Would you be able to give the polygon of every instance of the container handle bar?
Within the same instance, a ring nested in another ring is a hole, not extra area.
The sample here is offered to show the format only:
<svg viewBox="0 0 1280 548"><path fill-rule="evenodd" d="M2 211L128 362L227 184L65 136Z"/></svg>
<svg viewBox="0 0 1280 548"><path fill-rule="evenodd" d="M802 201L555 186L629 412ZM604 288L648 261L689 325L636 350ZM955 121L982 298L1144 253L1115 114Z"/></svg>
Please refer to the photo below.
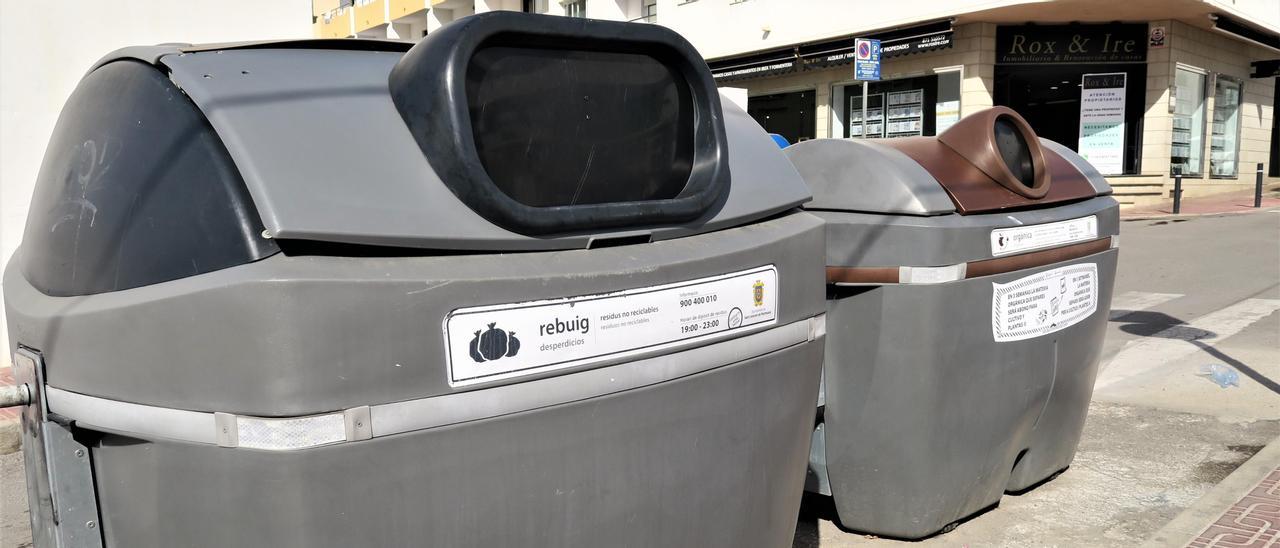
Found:
<svg viewBox="0 0 1280 548"><path fill-rule="evenodd" d="M25 384L13 385L0 387L0 409L4 408L25 406L31 403L31 397L30 388Z"/></svg>

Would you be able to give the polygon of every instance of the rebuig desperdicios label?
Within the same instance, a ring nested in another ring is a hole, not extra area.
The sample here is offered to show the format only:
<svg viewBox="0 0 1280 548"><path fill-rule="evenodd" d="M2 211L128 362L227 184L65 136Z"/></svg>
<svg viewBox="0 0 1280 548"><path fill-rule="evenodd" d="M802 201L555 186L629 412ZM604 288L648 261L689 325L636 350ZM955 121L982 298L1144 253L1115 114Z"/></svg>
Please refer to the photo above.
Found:
<svg viewBox="0 0 1280 548"><path fill-rule="evenodd" d="M993 283L992 328L994 340L998 342L1017 341L1036 337L1064 329L1081 321L1094 313L1097 309L1098 293L1097 266L1094 262L1060 267L1005 283Z"/></svg>
<svg viewBox="0 0 1280 548"><path fill-rule="evenodd" d="M725 337L740 329L776 323L777 271L773 264L739 272L618 292L507 304L460 308L449 314L443 322L450 386L460 386L600 362L707 339Z"/></svg>

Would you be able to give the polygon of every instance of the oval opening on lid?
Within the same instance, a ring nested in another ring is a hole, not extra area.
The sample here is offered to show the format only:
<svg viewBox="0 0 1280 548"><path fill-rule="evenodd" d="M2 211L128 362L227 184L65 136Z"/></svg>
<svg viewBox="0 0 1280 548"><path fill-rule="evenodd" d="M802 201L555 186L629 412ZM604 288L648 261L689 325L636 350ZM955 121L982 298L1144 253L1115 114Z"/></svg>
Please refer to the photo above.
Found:
<svg viewBox="0 0 1280 548"><path fill-rule="evenodd" d="M709 70L695 48L673 31L657 26L492 11L460 19L418 42L394 67L387 82L398 111L440 180L467 206L496 225L528 235L597 231L698 222L727 194L729 183L727 144L719 96Z"/></svg>
<svg viewBox="0 0 1280 548"><path fill-rule="evenodd" d="M994 130L996 145L1002 160L1012 175L1023 185L1028 188L1032 188L1035 183L1035 171L1030 148L1023 134L1011 119L1005 115L997 117L994 123Z"/></svg>
<svg viewBox="0 0 1280 548"><path fill-rule="evenodd" d="M991 182L1024 198L1035 199L1043 198L1049 190L1050 178L1039 141L1032 129L1016 112L1006 107L998 106L965 117L936 137L938 141L950 148L968 163L988 177Z"/></svg>
<svg viewBox="0 0 1280 548"><path fill-rule="evenodd" d="M645 53L501 46L478 47L467 68L466 91L474 141L479 160L494 185L511 198L527 206L544 207L675 199L685 188L693 162L693 107L689 84L676 69Z"/></svg>

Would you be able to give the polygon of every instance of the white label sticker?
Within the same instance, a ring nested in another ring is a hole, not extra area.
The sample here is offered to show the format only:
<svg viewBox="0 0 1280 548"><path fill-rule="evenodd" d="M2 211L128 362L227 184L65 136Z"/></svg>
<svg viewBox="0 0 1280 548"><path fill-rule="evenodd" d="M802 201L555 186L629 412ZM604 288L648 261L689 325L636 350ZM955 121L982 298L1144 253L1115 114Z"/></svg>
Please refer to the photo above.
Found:
<svg viewBox="0 0 1280 548"><path fill-rule="evenodd" d="M992 230L990 235L992 256L998 256L1035 249L1055 246L1067 243L1096 239L1098 231L1096 216L1091 216L1058 222Z"/></svg>
<svg viewBox="0 0 1280 548"><path fill-rule="evenodd" d="M992 316L992 330L995 341L1002 342L1023 340L1055 332L1075 324L1096 312L1098 299L1097 266L1094 262L1066 266L1046 271L1006 283L993 283Z"/></svg>
<svg viewBox="0 0 1280 548"><path fill-rule="evenodd" d="M457 309L445 318L443 326L447 352L449 385L462 386L617 359L707 339L722 338L742 329L776 323L777 271L773 264L735 273L612 293Z"/></svg>

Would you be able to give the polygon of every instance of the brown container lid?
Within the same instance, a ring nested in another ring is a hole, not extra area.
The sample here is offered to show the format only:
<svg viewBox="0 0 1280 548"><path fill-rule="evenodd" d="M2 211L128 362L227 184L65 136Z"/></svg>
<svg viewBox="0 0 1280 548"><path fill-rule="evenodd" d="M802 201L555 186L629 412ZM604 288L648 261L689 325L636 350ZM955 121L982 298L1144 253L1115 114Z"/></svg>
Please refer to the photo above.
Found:
<svg viewBox="0 0 1280 548"><path fill-rule="evenodd" d="M1051 150L1043 148L1028 124L1014 111L1005 107L995 107L966 117L936 137L916 137L885 140L882 144L896 149L916 161L937 180L950 196L960 214L982 213L1006 209L1034 208L1092 197L1098 194L1087 177L1068 161ZM1030 162L1015 174L1001 154L997 133L998 125L1008 146L1012 143L1023 146Z"/></svg>

